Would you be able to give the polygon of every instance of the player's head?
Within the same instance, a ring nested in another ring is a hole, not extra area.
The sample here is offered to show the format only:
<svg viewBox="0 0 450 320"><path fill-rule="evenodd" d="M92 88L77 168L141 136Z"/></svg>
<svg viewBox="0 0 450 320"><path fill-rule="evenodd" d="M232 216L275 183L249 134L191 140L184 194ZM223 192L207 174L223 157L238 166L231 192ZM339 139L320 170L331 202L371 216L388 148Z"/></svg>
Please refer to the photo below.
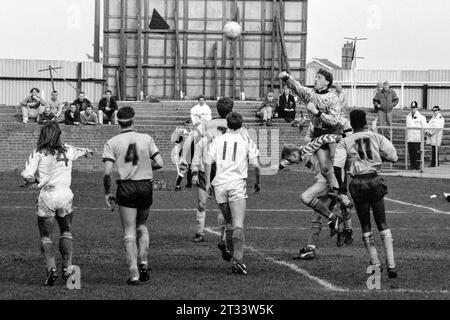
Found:
<svg viewBox="0 0 450 320"><path fill-rule="evenodd" d="M367 124L366 115L365 111L361 110L354 110L350 112L350 122L352 127L354 131L360 131L364 129Z"/></svg>
<svg viewBox="0 0 450 320"><path fill-rule="evenodd" d="M205 103L205 98L203 94L202 94L198 96L198 101L201 106L203 106Z"/></svg>
<svg viewBox="0 0 450 320"><path fill-rule="evenodd" d="M329 89L332 87L333 83L333 77L332 73L324 69L319 69L316 75L315 80L315 89L318 90L322 90Z"/></svg>
<svg viewBox="0 0 450 320"><path fill-rule="evenodd" d="M131 107L124 107L118 110L117 116L118 122L119 124L122 129L131 127L134 123L134 119L135 115L134 109Z"/></svg>
<svg viewBox="0 0 450 320"><path fill-rule="evenodd" d="M233 110L234 105L234 101L231 99L227 97L223 97L217 101L217 110L219 114L219 116L223 119L225 119L229 113L231 113Z"/></svg>
<svg viewBox="0 0 450 320"><path fill-rule="evenodd" d="M37 151L40 152L44 151L49 153L53 155L59 152L66 151L61 141L61 130L57 122L51 121L42 127L40 133L37 144Z"/></svg>
<svg viewBox="0 0 450 320"><path fill-rule="evenodd" d="M236 130L242 127L243 119L241 115L239 113L235 112L230 112L232 113L229 113L226 119L228 128L232 130Z"/></svg>

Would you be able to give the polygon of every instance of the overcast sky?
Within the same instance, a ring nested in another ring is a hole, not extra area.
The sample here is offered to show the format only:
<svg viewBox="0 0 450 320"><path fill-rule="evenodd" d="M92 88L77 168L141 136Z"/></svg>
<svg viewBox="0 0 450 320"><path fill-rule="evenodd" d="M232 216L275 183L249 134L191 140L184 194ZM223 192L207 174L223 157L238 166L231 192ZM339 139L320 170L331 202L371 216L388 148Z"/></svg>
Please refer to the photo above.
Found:
<svg viewBox="0 0 450 320"><path fill-rule="evenodd" d="M427 2L420 0L309 0L308 25L308 61L313 57L326 58L341 65L341 50L345 41L343 37L367 37L368 41L361 41L358 45L357 54L366 58L358 61L358 68L379 69L450 69L450 0L431 0ZM94 0L2 0L0 14L0 58L49 59L78 61L87 59L85 53L92 53L94 21Z"/></svg>

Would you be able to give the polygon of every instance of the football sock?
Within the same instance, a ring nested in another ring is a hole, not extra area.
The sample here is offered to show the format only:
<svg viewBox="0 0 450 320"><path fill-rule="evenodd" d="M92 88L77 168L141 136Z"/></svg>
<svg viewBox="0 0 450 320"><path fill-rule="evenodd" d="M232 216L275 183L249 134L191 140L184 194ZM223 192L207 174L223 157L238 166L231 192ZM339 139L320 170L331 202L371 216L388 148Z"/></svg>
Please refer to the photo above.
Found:
<svg viewBox="0 0 450 320"><path fill-rule="evenodd" d="M125 236L124 238L124 242L126 254L126 258L129 270L130 276L130 278L137 278L139 277L137 265L137 253L136 238L133 236Z"/></svg>
<svg viewBox="0 0 450 320"><path fill-rule="evenodd" d="M63 267L66 268L72 265L73 245L73 238L71 233L69 232L63 232L63 233L60 238L59 243L59 250L63 259Z"/></svg>
<svg viewBox="0 0 450 320"><path fill-rule="evenodd" d="M334 214L330 211L329 210L326 205L322 203L319 199L315 198L307 205L311 208L323 216L327 218L328 218Z"/></svg>
<svg viewBox="0 0 450 320"><path fill-rule="evenodd" d="M366 248L369 254L370 258L370 263L373 265L379 265L380 263L375 245L374 238L373 234L370 232L363 234L363 241Z"/></svg>
<svg viewBox="0 0 450 320"><path fill-rule="evenodd" d="M390 268L395 268L394 254L393 247L393 239L392 234L390 229L387 229L380 232L381 238L384 246L386 257L387 262L387 266Z"/></svg>
<svg viewBox="0 0 450 320"><path fill-rule="evenodd" d="M41 251L43 254L46 261L47 269L49 271L52 269L56 269L55 255L54 248L53 244L51 239L47 237L43 237L41 240Z"/></svg>
<svg viewBox="0 0 450 320"><path fill-rule="evenodd" d="M138 258L139 264L143 264L141 263L147 264L148 257L149 243L149 233L147 228L145 225L141 225L136 229L137 235L137 242Z"/></svg>
<svg viewBox="0 0 450 320"><path fill-rule="evenodd" d="M317 243L318 242L322 226L321 227L321 222L318 222L316 221L311 223L311 228L308 240L308 246L315 246Z"/></svg>
<svg viewBox="0 0 450 320"><path fill-rule="evenodd" d="M233 237L234 229L231 225L227 225L226 228L226 232L225 230L226 236L226 245L228 249L232 254L233 252Z"/></svg>
<svg viewBox="0 0 450 320"><path fill-rule="evenodd" d="M221 243L225 243L226 239L225 228L226 230L226 223L223 215L220 211L218 214L217 220L218 218L218 225L220 230L221 236Z"/></svg>
<svg viewBox="0 0 450 320"><path fill-rule="evenodd" d="M244 247L245 238L244 231L243 229L239 227L235 227L233 233L232 240L233 238L233 258L239 262L240 263L244 262L243 261Z"/></svg>
<svg viewBox="0 0 450 320"><path fill-rule="evenodd" d="M204 229L206 212L205 211L201 211L197 210L196 221L197 219L197 234L202 235L204 234Z"/></svg>
<svg viewBox="0 0 450 320"><path fill-rule="evenodd" d="M183 176L178 176L176 182L176 186L180 186L181 182L183 178Z"/></svg>

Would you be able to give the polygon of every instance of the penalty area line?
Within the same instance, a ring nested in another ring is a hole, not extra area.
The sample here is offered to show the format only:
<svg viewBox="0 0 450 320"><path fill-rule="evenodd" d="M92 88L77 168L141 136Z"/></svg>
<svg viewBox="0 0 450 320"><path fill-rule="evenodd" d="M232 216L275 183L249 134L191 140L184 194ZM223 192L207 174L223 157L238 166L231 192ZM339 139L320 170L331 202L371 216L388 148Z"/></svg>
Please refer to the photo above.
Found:
<svg viewBox="0 0 450 320"><path fill-rule="evenodd" d="M271 257L265 255L258 250L250 246L246 245L246 247L248 250L261 256L268 261L273 263L287 267L291 270L317 283L321 286L328 290L338 292L349 292L349 289L340 287L333 284L325 280L310 274L309 272L303 269L292 263L289 263L285 261L275 259ZM220 236L220 232L215 231L206 226L205 231L215 235Z"/></svg>
<svg viewBox="0 0 450 320"><path fill-rule="evenodd" d="M445 214L446 215L450 215L450 212L442 211L431 207L415 204L398 200L392 199L386 197L383 199L399 204L409 206L418 207L416 208L426 209L431 211L435 213Z"/></svg>

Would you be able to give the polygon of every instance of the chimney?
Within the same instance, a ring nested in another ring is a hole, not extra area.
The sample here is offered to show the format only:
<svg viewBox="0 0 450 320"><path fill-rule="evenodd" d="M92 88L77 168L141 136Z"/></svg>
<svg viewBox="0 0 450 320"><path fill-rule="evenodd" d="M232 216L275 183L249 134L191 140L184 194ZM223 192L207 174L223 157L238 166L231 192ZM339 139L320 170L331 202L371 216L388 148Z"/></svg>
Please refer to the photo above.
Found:
<svg viewBox="0 0 450 320"><path fill-rule="evenodd" d="M350 70L352 65L353 46L353 42L348 42L346 43L345 43L342 49L342 69L346 70Z"/></svg>

